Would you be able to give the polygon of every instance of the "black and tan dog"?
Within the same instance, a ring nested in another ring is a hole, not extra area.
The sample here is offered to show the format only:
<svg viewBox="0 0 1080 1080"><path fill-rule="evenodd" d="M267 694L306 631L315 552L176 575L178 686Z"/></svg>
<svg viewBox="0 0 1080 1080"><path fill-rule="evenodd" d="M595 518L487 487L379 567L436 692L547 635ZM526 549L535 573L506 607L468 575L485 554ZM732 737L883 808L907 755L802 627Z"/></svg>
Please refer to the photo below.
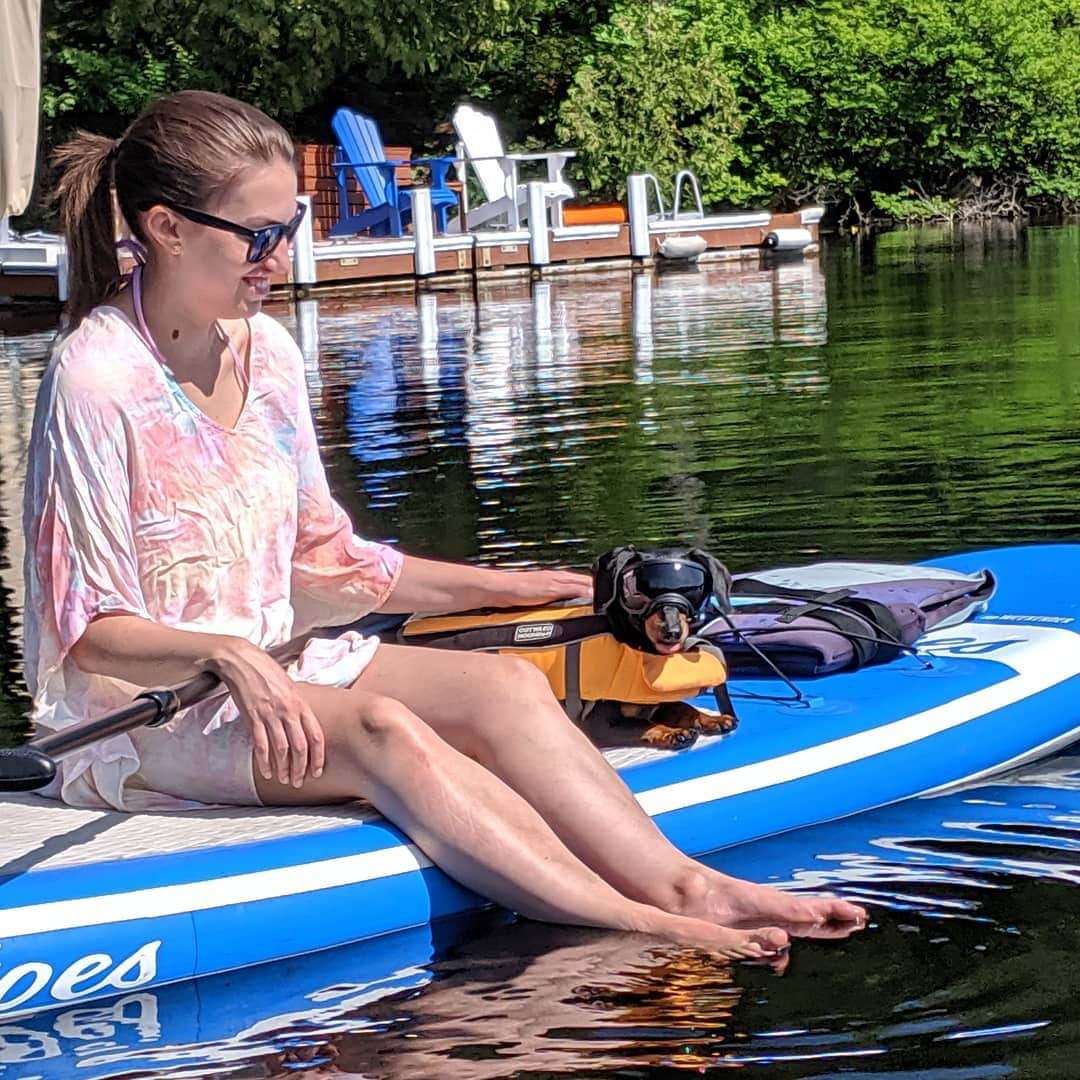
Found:
<svg viewBox="0 0 1080 1080"><path fill-rule="evenodd" d="M521 656L543 670L568 714L601 746L648 745L671 750L689 746L701 734L722 734L733 730L737 722L724 686L726 667L718 648L695 639L694 631L729 607L730 575L720 563L702 551L639 550L627 545L602 554L593 565L594 610L571 604L410 617L396 632L399 642L429 647L488 651ZM696 709L681 699L713 687L717 710ZM632 660L633 652L650 655Z"/></svg>
<svg viewBox="0 0 1080 1080"><path fill-rule="evenodd" d="M616 639L636 649L660 655L672 655L694 645L693 631L729 607L730 572L717 560L702 550L640 550L628 545L610 550L597 558L592 568L594 587L594 610L606 616ZM676 749L690 745L701 735L727 734L738 724L726 692L717 696L718 711L704 710L680 701L648 706L598 701L589 714L592 724L645 723L640 740L654 747Z"/></svg>

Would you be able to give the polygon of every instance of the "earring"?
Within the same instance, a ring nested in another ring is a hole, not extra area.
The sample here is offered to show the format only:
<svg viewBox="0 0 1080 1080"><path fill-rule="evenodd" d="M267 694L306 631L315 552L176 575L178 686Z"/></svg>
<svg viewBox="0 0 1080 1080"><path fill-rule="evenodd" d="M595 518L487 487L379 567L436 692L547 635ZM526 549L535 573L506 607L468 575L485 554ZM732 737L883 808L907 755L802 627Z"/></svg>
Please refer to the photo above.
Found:
<svg viewBox="0 0 1080 1080"><path fill-rule="evenodd" d="M181 251L181 245L177 245L172 248L172 253L176 256L180 255Z"/></svg>

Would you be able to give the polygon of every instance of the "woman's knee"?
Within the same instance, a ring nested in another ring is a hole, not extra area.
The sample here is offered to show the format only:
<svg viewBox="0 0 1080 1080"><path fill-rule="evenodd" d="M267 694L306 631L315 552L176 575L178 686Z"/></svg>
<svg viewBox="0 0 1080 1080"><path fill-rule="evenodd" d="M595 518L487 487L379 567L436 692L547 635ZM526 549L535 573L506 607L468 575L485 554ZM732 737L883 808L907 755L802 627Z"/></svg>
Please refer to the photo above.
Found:
<svg viewBox="0 0 1080 1080"><path fill-rule="evenodd" d="M555 704L556 700L547 677L540 668L528 660L517 656L500 656L496 658L498 664L496 684L493 688L493 698L499 701L524 700L529 703Z"/></svg>
<svg viewBox="0 0 1080 1080"><path fill-rule="evenodd" d="M492 664L482 673L484 693L477 706L465 716L455 730L452 742L464 753L489 767L500 755L508 740L526 733L540 738L545 731L550 736L554 729L572 725L556 698L546 677L541 670L528 661L517 657L500 656L491 658Z"/></svg>
<svg viewBox="0 0 1080 1080"><path fill-rule="evenodd" d="M353 695L349 714L339 726L338 741L346 752L350 753L361 767L368 766L375 760L385 760L387 756L410 755L418 761L427 755L430 742L436 737L429 727L404 704L392 698L379 695Z"/></svg>

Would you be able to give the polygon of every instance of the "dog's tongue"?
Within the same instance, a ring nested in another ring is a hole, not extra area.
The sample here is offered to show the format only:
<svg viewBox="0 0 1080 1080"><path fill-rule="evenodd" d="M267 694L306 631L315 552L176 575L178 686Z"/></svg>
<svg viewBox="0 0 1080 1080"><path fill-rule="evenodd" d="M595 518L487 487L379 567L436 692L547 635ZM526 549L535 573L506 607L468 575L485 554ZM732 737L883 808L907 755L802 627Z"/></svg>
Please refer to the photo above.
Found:
<svg viewBox="0 0 1080 1080"><path fill-rule="evenodd" d="M670 643L657 642L653 644L657 653L663 655L670 655L681 651L684 643L680 642Z"/></svg>

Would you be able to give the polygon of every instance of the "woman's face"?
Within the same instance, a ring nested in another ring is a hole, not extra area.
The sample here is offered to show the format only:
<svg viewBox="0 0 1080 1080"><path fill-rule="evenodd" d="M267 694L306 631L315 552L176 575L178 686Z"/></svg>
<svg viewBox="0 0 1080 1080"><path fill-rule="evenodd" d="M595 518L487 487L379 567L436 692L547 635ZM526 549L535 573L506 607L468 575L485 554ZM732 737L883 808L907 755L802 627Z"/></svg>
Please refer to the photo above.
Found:
<svg viewBox="0 0 1080 1080"><path fill-rule="evenodd" d="M147 224L161 226L165 240L157 246L158 261L169 281L169 295L182 299L183 306L192 315L215 319L246 318L258 312L268 294L272 275L286 274L289 264L289 248L284 240L260 263L247 262L249 241L243 236L188 220L175 212L156 206L149 215L168 214L168 226L158 220ZM251 166L219 196L198 209L219 218L254 230L266 225L290 223L296 212L297 178L294 166L280 160L272 164Z"/></svg>

